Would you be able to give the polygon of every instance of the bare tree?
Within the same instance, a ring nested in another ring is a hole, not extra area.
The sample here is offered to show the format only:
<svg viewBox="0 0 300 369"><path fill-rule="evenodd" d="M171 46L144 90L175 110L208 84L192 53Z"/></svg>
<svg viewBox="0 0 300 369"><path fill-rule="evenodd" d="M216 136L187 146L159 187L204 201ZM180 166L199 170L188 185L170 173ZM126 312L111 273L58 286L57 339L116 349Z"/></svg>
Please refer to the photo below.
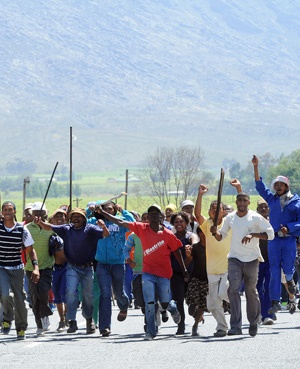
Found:
<svg viewBox="0 0 300 369"><path fill-rule="evenodd" d="M146 160L145 176L145 180L151 193L157 198L157 202L163 206L165 206L165 202L168 202L170 199L169 190L170 192L170 178L172 159L172 154L170 148L158 148L154 154L149 156Z"/></svg>
<svg viewBox="0 0 300 369"><path fill-rule="evenodd" d="M145 176L145 181L150 191L156 199L159 204L164 207L174 198L177 207L182 199L186 199L191 193L192 189L198 185L200 171L204 169L204 156L200 148L190 148L183 146L178 147L166 147L158 148L154 154L149 156L146 161Z"/></svg>

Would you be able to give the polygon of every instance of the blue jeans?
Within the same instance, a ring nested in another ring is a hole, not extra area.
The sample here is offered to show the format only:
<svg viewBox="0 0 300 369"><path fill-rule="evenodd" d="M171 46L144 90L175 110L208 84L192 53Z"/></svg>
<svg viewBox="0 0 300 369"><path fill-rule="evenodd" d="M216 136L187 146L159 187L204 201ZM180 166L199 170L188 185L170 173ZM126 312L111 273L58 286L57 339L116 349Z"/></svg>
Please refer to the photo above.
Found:
<svg viewBox="0 0 300 369"><path fill-rule="evenodd" d="M67 315L67 320L76 320L76 315L78 304L78 289L79 283L81 283L82 289L82 314L85 319L89 319L92 318L93 310L93 284L94 274L92 266L83 268L72 265L68 263L67 265L66 278L66 293Z"/></svg>
<svg viewBox="0 0 300 369"><path fill-rule="evenodd" d="M270 299L273 300L280 301L281 291L281 267L288 280L292 279L295 269L294 264L296 256L296 242L294 237L289 237L283 238L275 237L274 239L268 242L268 252L270 267L271 278L270 281Z"/></svg>
<svg viewBox="0 0 300 369"><path fill-rule="evenodd" d="M145 312L147 324L147 333L150 333L154 338L156 335L156 323L155 325L156 317L155 304L158 298L163 308L168 310L171 314L178 309L175 302L170 300L171 293L170 290L170 280L166 278L161 277L147 273L142 273L142 280L143 292L145 303Z"/></svg>
<svg viewBox="0 0 300 369"><path fill-rule="evenodd" d="M103 264L98 262L96 272L100 289L99 312L99 328L100 332L106 328L111 329L111 315L112 311L111 304L111 296L112 288L116 298L118 307L122 310L127 310L129 305L129 300L124 290L125 264Z"/></svg>
<svg viewBox="0 0 300 369"><path fill-rule="evenodd" d="M52 282L52 288L54 296L54 300L55 304L65 303L66 301L65 297L66 293L66 264L61 267L55 266L54 267L54 268L52 276L53 277Z"/></svg>
<svg viewBox="0 0 300 369"><path fill-rule="evenodd" d="M263 320L268 317L271 318L275 316L271 314L268 314L268 311L271 306L271 300L269 294L270 274L270 270L269 261L265 262L260 262L259 265L259 269L257 285L257 290L258 290L261 307L261 311L262 319Z"/></svg>
<svg viewBox="0 0 300 369"><path fill-rule="evenodd" d="M132 291L133 271L129 264L125 264L125 273L124 286L125 292L129 299L129 300L131 304L132 300L133 296Z"/></svg>

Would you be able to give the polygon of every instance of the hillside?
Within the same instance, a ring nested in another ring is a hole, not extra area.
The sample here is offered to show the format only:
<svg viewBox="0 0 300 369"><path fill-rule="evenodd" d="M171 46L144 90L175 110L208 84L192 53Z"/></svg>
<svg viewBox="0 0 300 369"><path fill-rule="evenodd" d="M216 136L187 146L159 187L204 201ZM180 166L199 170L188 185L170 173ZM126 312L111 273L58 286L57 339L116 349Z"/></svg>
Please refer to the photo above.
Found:
<svg viewBox="0 0 300 369"><path fill-rule="evenodd" d="M300 3L283 0L272 0L265 2L258 0L211 0L207 2L159 0L94 1L64 0L18 2L5 0L0 2L0 120L1 134L0 139L2 164L16 157L36 161L41 169L52 168L56 160L68 166L69 150L69 126L73 127L74 141L73 152L74 170L81 171L136 166L158 146L175 145L201 146L205 152L207 167L220 167L224 158L234 158L244 163L255 153L259 155L268 151L276 155L299 148L300 67L299 35L300 31Z"/></svg>

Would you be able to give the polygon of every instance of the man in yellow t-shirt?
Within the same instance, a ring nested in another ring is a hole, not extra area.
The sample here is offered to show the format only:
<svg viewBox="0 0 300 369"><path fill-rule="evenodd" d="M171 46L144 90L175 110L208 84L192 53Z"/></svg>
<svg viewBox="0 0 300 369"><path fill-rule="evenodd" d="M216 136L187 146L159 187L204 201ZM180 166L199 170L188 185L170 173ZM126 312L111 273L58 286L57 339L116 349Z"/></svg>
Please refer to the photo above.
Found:
<svg viewBox="0 0 300 369"><path fill-rule="evenodd" d="M229 252L231 240L231 233L219 243L211 234L210 229L213 224L213 220L215 216L217 205L217 201L213 201L210 205L208 220L202 213L202 196L209 190L203 183L199 187L198 195L195 207L195 215L206 238L206 257L209 291L207 298L207 307L217 322L216 332L214 334L215 337L222 337L226 336L228 328L223 307L223 300L227 302L229 301L227 293L228 287L228 260L227 256ZM222 227L224 219L224 209L223 204L221 204L217 227L218 229Z"/></svg>

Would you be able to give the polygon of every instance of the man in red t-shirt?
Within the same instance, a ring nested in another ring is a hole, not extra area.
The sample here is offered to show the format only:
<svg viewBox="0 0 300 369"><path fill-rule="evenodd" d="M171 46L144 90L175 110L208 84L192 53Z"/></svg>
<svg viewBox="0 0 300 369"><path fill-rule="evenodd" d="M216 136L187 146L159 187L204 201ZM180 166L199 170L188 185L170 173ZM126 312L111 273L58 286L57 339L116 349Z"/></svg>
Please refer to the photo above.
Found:
<svg viewBox="0 0 300 369"><path fill-rule="evenodd" d="M137 235L141 240L143 251L143 258L142 277L143 291L145 303L147 327L147 331L145 336L145 340L151 340L156 336L155 315L155 305L157 297L160 302L163 309L167 309L170 313L176 325L180 322L181 317L174 300L170 300L170 279L172 275L172 270L170 258L171 252L173 252L179 263L186 279L188 279L188 274L181 253L179 249L182 245L181 241L177 239L173 233L162 225L163 215L159 206L155 204L148 208L148 213L149 223L134 222L126 222L107 213L100 207L100 211L106 219L119 225L129 229Z"/></svg>

